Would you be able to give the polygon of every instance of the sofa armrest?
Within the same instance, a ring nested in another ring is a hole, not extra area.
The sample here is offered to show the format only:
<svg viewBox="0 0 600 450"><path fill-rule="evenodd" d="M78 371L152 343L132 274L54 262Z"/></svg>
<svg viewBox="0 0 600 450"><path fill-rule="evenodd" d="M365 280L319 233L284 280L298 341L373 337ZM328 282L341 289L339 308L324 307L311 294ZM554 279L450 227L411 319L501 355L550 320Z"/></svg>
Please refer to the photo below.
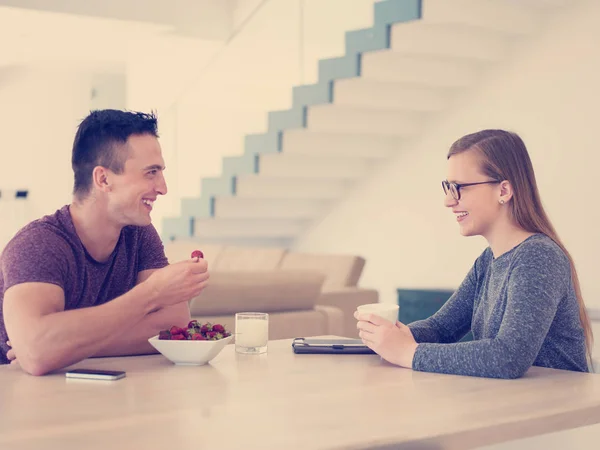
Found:
<svg viewBox="0 0 600 450"><path fill-rule="evenodd" d="M373 289L367 289L355 287L347 287L332 291L322 292L316 301L317 305L332 306L340 309L343 314L343 328L340 336L352 338L358 338L358 331L356 327L356 320L353 315L359 305L378 302L378 291Z"/></svg>
<svg viewBox="0 0 600 450"><path fill-rule="evenodd" d="M326 323L327 331L327 335L333 335L342 336L344 332L344 312L340 308L332 306L320 305L315 305L315 310L323 315Z"/></svg>

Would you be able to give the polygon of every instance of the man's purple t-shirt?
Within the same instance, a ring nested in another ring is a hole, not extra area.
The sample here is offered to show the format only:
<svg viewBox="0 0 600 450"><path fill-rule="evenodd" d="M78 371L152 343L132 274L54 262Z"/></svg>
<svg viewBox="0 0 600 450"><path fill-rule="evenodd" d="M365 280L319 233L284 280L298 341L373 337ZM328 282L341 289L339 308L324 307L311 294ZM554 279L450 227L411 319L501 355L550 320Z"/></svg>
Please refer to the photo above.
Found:
<svg viewBox="0 0 600 450"><path fill-rule="evenodd" d="M91 257L83 245L75 230L68 204L54 213L32 222L22 228L6 246L0 257L0 364L8 363L6 355L9 348L6 344L7 338L3 313L3 301L6 290L15 285L28 282L41 282L54 284L63 288L65 299L65 310L70 310L100 305L124 294L135 286L138 273L145 270L162 268L168 265L161 240L153 226L127 226L122 229L117 245L106 262L98 262Z"/></svg>

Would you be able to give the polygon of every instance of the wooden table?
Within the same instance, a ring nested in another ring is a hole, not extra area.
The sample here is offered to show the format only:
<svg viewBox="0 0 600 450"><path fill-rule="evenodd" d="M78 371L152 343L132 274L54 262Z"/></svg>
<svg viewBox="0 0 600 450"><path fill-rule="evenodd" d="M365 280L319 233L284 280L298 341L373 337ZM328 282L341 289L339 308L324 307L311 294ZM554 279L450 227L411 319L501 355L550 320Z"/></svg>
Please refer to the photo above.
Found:
<svg viewBox="0 0 600 450"><path fill-rule="evenodd" d="M114 382L67 379L61 374L38 377L27 376L16 366L0 366L0 449L21 450L55 449L66 450L241 449L408 448L415 449L470 448L600 422L600 379L598 375L532 368L524 378L516 380L498 380L420 373L390 365L375 355L294 355L289 340L269 342L269 355L252 356L236 354L232 345L227 346L209 365L194 367L175 366L160 355L152 356L87 360L76 366L80 367L127 370L127 378Z"/></svg>

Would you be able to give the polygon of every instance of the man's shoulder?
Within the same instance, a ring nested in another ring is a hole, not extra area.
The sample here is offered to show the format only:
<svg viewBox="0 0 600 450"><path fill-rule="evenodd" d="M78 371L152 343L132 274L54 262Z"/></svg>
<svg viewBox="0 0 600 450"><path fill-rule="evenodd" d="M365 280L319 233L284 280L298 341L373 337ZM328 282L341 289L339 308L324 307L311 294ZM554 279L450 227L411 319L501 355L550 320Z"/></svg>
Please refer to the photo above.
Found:
<svg viewBox="0 0 600 450"><path fill-rule="evenodd" d="M168 260L165 255L163 243L154 225L151 224L146 226L129 226L124 229L125 235L125 239L122 240L130 251L127 253L136 255L139 266L139 271L162 268L168 265Z"/></svg>
<svg viewBox="0 0 600 450"><path fill-rule="evenodd" d="M47 252L54 253L71 248L74 245L72 233L64 219L65 210L62 208L53 214L44 216L29 223L22 227L6 245L2 254L10 253L17 254L23 254L27 252Z"/></svg>
<svg viewBox="0 0 600 450"><path fill-rule="evenodd" d="M150 245L152 246L157 245L162 245L162 242L158 233L153 224L144 226L130 225L124 227L122 231L124 240L129 245L137 246L138 248Z"/></svg>
<svg viewBox="0 0 600 450"><path fill-rule="evenodd" d="M0 257L0 275L3 279L5 290L20 283L37 282L55 284L64 288L68 285L69 281L80 267L77 243L69 234L68 225L61 224L61 215L60 210L52 216L45 216L26 225L8 242Z"/></svg>

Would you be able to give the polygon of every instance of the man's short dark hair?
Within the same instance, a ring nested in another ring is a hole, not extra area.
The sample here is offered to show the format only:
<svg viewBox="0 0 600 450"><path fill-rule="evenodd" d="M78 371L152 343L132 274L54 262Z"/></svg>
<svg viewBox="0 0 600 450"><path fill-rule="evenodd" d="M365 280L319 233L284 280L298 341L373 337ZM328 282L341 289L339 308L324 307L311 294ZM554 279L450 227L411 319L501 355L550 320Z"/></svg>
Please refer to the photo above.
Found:
<svg viewBox="0 0 600 450"><path fill-rule="evenodd" d="M127 149L124 145L131 135L149 134L158 138L157 119L153 112L149 114L138 112L133 112L107 109L92 111L80 124L74 140L72 155L72 166L74 173L74 187L73 194L79 198L84 198L91 190L93 169L97 166L105 167L118 174L122 173L128 156Z"/></svg>

